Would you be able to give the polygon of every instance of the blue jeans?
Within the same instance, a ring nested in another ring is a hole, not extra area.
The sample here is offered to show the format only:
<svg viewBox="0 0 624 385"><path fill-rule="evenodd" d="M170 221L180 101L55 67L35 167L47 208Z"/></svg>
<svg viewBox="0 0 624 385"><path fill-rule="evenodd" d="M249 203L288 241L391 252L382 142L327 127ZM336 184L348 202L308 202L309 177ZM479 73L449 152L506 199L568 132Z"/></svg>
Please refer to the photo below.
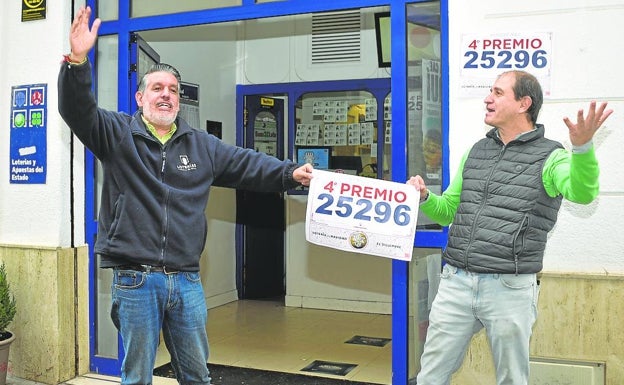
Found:
<svg viewBox="0 0 624 385"><path fill-rule="evenodd" d="M209 350L206 328L207 310L199 272L183 272L168 274L161 272L144 272L132 270L115 269L113 273L111 318L121 335L125 352L122 368L121 384L151 384L156 355L162 330L165 343L171 357L171 364L179 384L211 384L207 365Z"/></svg>
<svg viewBox="0 0 624 385"><path fill-rule="evenodd" d="M424 349L421 359L421 370L417 377L417 385L449 385L452 374L460 368L471 339L474 334L484 328L492 351L498 385L527 385L529 378L529 343L532 331L537 315L537 304L539 289L535 274L484 274L468 272L446 264L443 269L439 289L432 306Z"/></svg>

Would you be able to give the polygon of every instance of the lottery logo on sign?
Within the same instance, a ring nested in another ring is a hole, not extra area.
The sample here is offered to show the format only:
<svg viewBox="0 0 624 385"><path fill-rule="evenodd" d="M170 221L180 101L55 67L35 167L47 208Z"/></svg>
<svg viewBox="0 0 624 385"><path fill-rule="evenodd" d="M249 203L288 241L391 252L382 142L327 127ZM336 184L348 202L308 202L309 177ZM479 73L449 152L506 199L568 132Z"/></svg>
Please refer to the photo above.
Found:
<svg viewBox="0 0 624 385"><path fill-rule="evenodd" d="M349 238L351 246L355 248L356 249L361 249L365 247L367 245L368 241L366 234L362 232L356 232L352 234L351 234L350 238Z"/></svg>
<svg viewBox="0 0 624 385"><path fill-rule="evenodd" d="M413 187L404 184L325 171L315 170L309 191L306 221L306 238L309 242L338 249L404 260L411 261L418 209L418 197Z"/></svg>
<svg viewBox="0 0 624 385"><path fill-rule="evenodd" d="M43 94L39 91L38 90L32 92L31 103L33 105L38 105L42 104L43 100Z"/></svg>
<svg viewBox="0 0 624 385"><path fill-rule="evenodd" d="M13 107L20 107L20 108L26 105L26 96L27 90L23 89L16 89L14 90L14 94L13 101L14 99Z"/></svg>

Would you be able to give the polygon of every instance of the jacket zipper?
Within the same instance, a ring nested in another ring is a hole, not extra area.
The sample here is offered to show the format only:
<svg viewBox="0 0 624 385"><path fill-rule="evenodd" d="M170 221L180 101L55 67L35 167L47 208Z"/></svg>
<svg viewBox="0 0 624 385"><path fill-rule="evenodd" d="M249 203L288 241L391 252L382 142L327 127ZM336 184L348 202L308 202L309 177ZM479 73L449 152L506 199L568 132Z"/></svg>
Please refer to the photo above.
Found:
<svg viewBox="0 0 624 385"><path fill-rule="evenodd" d="M519 275L518 264L518 256L521 252L524 247L525 242L526 230L524 232L523 229L528 229L529 225L528 221L529 219L528 214L525 214L520 224L519 228L514 237L512 244L512 251L514 259L515 269L515 275ZM517 243L520 243L520 248L516 252ZM518 242L520 238L520 234L523 234L521 241L522 242Z"/></svg>
<svg viewBox="0 0 624 385"><path fill-rule="evenodd" d="M163 266L164 266L165 254L166 242L167 236L166 232L168 221L168 204L169 192L167 189L165 199L163 205L164 205L163 209L164 215L163 227L161 237L161 252L160 259ZM161 180L164 182L165 176L165 170L167 154L163 148L162 155Z"/></svg>

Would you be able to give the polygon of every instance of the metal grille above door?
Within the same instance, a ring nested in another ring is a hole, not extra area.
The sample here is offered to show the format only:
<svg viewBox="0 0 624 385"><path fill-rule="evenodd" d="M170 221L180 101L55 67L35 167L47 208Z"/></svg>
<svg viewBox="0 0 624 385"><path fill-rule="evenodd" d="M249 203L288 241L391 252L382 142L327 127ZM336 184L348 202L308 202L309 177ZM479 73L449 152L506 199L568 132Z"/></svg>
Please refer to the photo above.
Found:
<svg viewBox="0 0 624 385"><path fill-rule="evenodd" d="M311 51L311 64L351 62L359 62L361 58L361 44L362 16L359 10L353 10L349 11L313 14L312 18Z"/></svg>

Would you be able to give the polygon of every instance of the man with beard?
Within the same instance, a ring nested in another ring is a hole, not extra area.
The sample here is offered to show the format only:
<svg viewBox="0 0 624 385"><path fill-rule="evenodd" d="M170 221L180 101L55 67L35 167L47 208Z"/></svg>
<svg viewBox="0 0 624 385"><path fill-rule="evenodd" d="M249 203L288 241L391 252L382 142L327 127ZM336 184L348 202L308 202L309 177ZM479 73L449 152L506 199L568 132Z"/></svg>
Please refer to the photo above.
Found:
<svg viewBox="0 0 624 385"><path fill-rule="evenodd" d="M135 96L139 111L132 115L99 108L91 90L92 70L86 54L95 46L100 20L96 19L89 29L90 8L83 7L78 12L72 24L70 35L71 54L66 55L59 74L59 112L72 131L101 162L103 169L103 181L97 239L93 251L100 256L101 267L113 269L111 317L122 338L125 355L122 365L121 384L150 384L161 330L178 382L182 384L211 384L207 364L209 351L206 331L207 311L199 270L199 264L207 233L205 211L211 185L259 191L282 191L310 183L312 166L308 164L300 166L288 160L282 161L265 154L227 144L206 132L193 129L178 116L180 96L180 75L174 67L161 63L155 65L143 76Z"/></svg>

